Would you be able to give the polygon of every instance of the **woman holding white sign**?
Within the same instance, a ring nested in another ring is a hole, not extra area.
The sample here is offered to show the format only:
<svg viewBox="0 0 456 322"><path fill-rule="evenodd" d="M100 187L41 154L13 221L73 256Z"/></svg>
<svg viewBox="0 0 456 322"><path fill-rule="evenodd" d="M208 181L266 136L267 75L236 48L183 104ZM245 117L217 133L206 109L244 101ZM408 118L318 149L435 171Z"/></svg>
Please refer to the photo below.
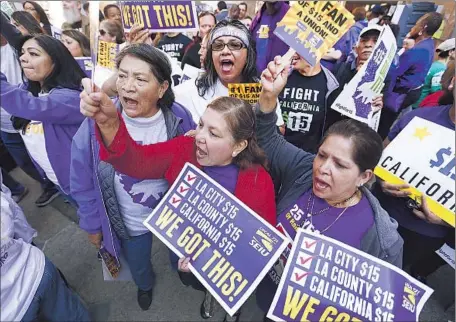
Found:
<svg viewBox="0 0 456 322"><path fill-rule="evenodd" d="M113 165L118 172L140 179L157 179L164 178L171 186L187 162L197 166L268 222L275 226L276 220L274 189L272 180L265 168L265 155L258 146L255 136L255 116L251 105L237 98L221 97L210 103L199 121L195 137L182 136L166 142L147 145L138 145L131 137L125 125L125 117L119 115L112 101L103 93L90 93L84 92L81 96L81 112L86 116L94 119L97 123L97 137L100 144L100 158ZM209 292L206 292L206 296L201 308L201 316L206 319L212 316L214 302ZM181 268L185 269L187 261L181 261Z"/></svg>
<svg viewBox="0 0 456 322"><path fill-rule="evenodd" d="M389 214L398 221L399 225L398 231L404 240L404 267L410 266L411 275L424 282L428 274L432 272L423 269L422 263L445 243L445 238L451 231L451 227L443 220L430 210L424 194L418 202L410 198L411 192L409 188L420 185L423 190L424 182L433 182L426 176L427 180L421 179L422 186L418 181L409 184L405 183L399 185L390 183L380 180L374 187L373 191L384 208L388 210ZM444 93L439 102L441 106L417 109L406 114L394 125L384 143L386 148L405 128L414 118L418 117L454 131L455 123L455 109L453 91L455 80L455 66L454 61L449 63L445 77L450 77L451 81L449 87L444 89ZM445 165L450 164L448 177L452 174L451 163L455 153L446 145L431 159L430 166L435 169L445 168ZM442 204L454 211L454 191L443 189L445 183L441 181L429 186L441 186L441 197L436 198L437 194L430 188L426 189L428 197L432 196ZM446 172L441 170L436 172L442 174ZM402 173L401 177L404 178L406 172ZM387 168L392 168L392 165Z"/></svg>
<svg viewBox="0 0 456 322"><path fill-rule="evenodd" d="M257 110L257 135L260 145L266 153L273 178L282 184L277 200L278 223L293 240L298 226L323 234L400 267L401 266L403 241L397 232L397 224L381 207L378 201L364 186L373 176L373 171L382 154L382 143L378 134L363 123L353 120L344 120L332 125L323 138L316 156L302 150L289 143L275 131L275 100L286 84L288 73L281 63L281 57L276 57L275 61L269 63L268 68L261 76L263 88ZM257 302L262 310L267 312L271 303L283 269L279 262L257 288Z"/></svg>

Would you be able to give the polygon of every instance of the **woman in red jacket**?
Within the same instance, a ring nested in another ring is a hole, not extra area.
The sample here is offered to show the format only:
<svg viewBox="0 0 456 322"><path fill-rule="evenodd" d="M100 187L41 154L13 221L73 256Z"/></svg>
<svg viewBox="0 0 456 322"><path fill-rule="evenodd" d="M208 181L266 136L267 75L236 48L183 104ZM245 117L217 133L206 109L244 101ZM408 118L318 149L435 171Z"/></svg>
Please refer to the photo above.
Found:
<svg viewBox="0 0 456 322"><path fill-rule="evenodd" d="M122 118L109 98L103 93L88 93L84 91L81 95L81 113L92 118L98 123L97 136L100 143L100 158L113 165L116 170L127 175L141 179L166 178L171 186L186 162L197 166L271 224L276 226L276 212L273 183L271 178L265 169L265 155L256 142L255 133L255 116L251 105L239 99L227 97L218 98L208 105L197 127L195 137L183 136L161 143L150 145L139 145L130 137ZM213 301L208 300L209 292L206 296L201 308L202 318L211 318L211 309ZM126 102L127 108L134 109L139 103L132 98ZM180 261L180 269L185 269L186 261Z"/></svg>

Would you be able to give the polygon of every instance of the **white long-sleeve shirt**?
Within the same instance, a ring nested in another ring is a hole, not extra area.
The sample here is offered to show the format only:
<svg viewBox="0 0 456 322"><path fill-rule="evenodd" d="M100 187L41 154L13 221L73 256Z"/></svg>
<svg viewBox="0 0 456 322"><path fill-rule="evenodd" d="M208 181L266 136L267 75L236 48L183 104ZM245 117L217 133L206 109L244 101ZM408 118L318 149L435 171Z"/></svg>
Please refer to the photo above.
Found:
<svg viewBox="0 0 456 322"><path fill-rule="evenodd" d="M1 185L1 200L0 204L1 208L1 240L0 263L1 279L0 288L1 292L0 309L0 321L20 321L27 311L34 297L42 278L45 265L45 257L42 251L30 244L32 240L36 235L36 231L29 225L20 207L14 202L8 189L3 185Z"/></svg>

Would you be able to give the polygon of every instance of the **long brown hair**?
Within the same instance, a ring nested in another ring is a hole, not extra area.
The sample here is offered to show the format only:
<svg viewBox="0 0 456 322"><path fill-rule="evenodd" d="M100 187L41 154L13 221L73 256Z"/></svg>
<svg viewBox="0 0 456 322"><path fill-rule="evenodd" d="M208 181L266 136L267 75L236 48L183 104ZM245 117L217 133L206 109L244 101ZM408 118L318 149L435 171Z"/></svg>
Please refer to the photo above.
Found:
<svg viewBox="0 0 456 322"><path fill-rule="evenodd" d="M243 151L233 158L233 163L237 165L242 169L248 168L255 164L267 167L265 153L259 146L257 142L255 133L256 123L255 115L252 106L248 103L240 99L231 97L219 97L211 102L207 107L222 114L227 123L233 138L234 142L238 143L246 139L248 145Z"/></svg>

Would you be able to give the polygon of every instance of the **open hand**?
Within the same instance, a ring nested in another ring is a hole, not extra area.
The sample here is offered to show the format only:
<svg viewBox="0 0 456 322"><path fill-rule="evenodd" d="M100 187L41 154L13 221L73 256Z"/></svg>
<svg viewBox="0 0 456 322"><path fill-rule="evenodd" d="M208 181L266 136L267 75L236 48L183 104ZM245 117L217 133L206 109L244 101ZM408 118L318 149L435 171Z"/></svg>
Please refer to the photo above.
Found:
<svg viewBox="0 0 456 322"><path fill-rule="evenodd" d="M134 24L131 29L129 33L126 33L126 39L128 44L138 44L143 43L151 45L153 45L152 38L151 40L150 36L152 32L151 31L146 29L144 31L144 27L138 24Z"/></svg>
<svg viewBox="0 0 456 322"><path fill-rule="evenodd" d="M384 193L395 197L407 197L412 193L408 190L404 190L409 188L411 187L407 184L395 184L389 183L385 181L380 181L380 184L382 189Z"/></svg>
<svg viewBox="0 0 456 322"><path fill-rule="evenodd" d="M432 224L443 225L447 225L441 218L436 215L429 209L425 195L423 194L421 197L421 204L419 209L414 209L413 211L414 215L427 222Z"/></svg>

